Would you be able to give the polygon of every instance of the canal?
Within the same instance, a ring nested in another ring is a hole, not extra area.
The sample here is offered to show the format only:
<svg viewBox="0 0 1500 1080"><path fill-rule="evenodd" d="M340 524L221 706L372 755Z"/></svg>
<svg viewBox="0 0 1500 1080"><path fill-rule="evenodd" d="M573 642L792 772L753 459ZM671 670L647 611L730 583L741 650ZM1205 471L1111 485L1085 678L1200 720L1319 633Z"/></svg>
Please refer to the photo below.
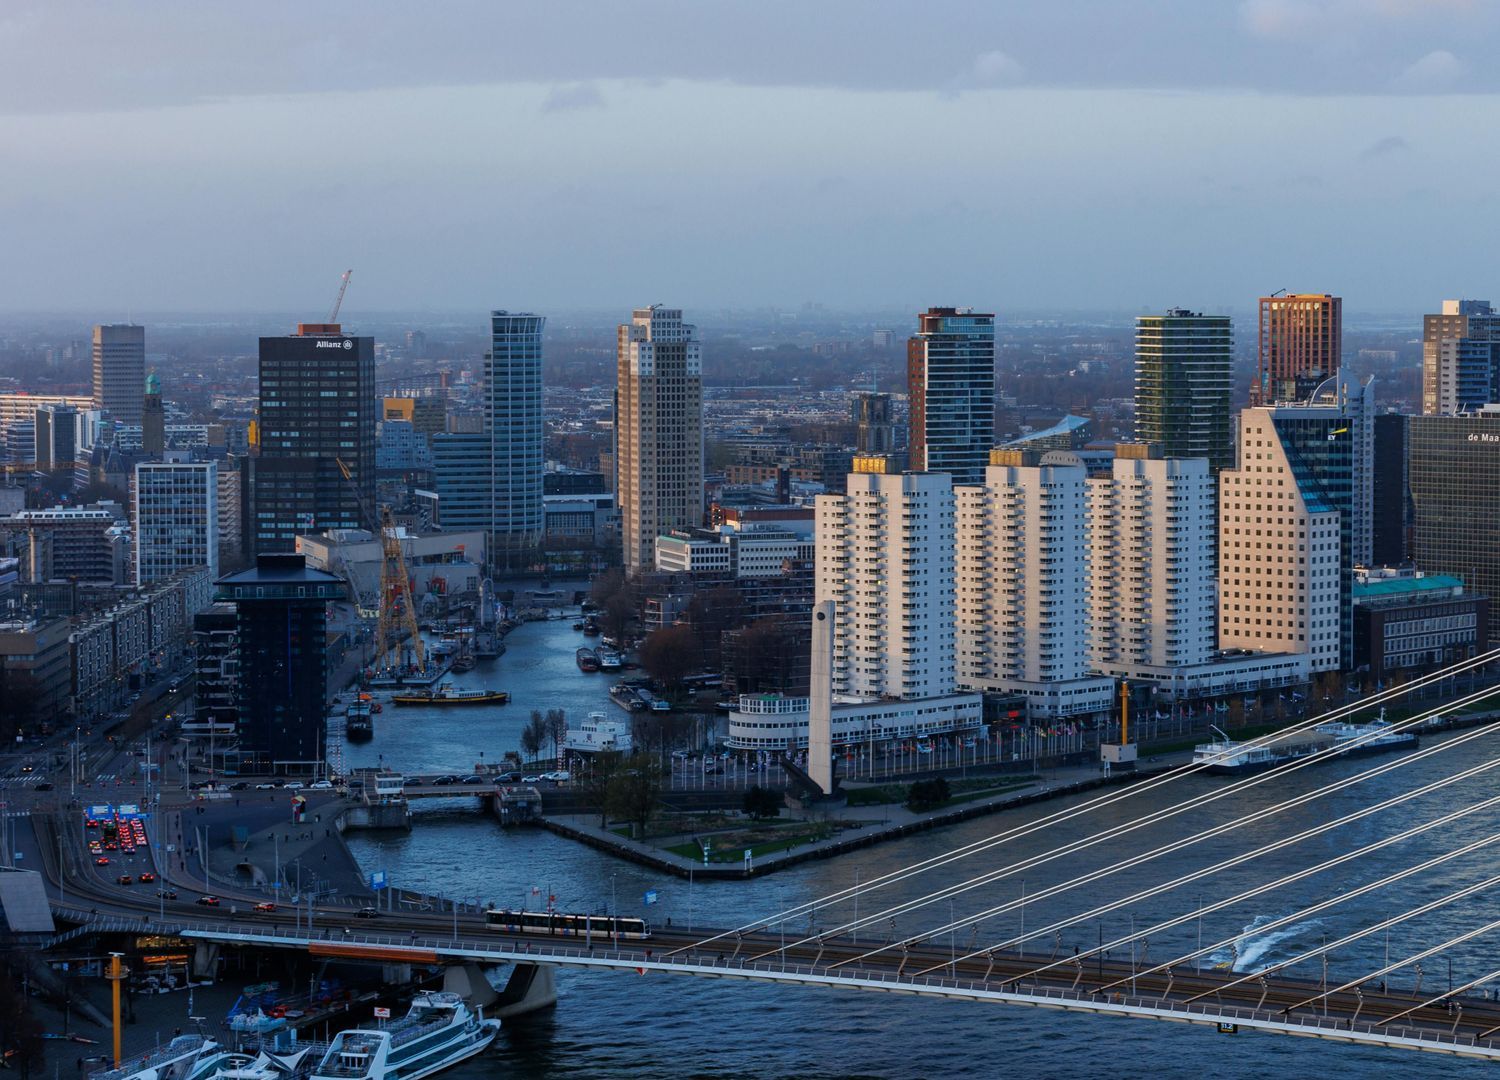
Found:
<svg viewBox="0 0 1500 1080"><path fill-rule="evenodd" d="M498 1077L806 1076L989 1077L1006 1075L1174 1078L1296 1076L1478 1076L1479 1063L1249 1033L1222 1036L1211 1029L887 995L760 986L730 981L563 971L558 1009L509 1023L491 1053L448 1074L458 1080ZM365 870L385 870L393 884L499 904L586 910L640 914L657 923L731 925L748 922L1059 811L1070 804L1054 802L977 820L746 882L680 882L613 859L540 830L508 831L458 804L420 807L411 833L352 834L350 844ZM1081 916L1090 908L1264 845L1500 754L1500 738L1487 732L1442 754L1081 888L1026 905L1025 925L1064 924L1030 948L1059 956L1182 911L1193 911L1295 870L1326 864L1343 852L1491 795L1496 774L1490 772L1096 919ZM454 681L509 690L514 703L499 709L384 709L373 742L349 750L353 763L456 771L514 748L531 709L564 708L571 717L607 709L610 676L580 674L572 656L579 637L564 623L529 624L511 635L505 656ZM1492 814L1479 814L1201 918L1203 943L1232 940L1205 961L1245 969L1273 961L1500 872L1494 846L1272 933L1258 928L1334 891L1345 891L1499 829ZM897 922L898 935L951 919L964 928L939 940L963 951L978 913L1149 849L1396 758L1365 758L1301 771L1112 841L977 887ZM1191 778L968 858L953 866L861 897L861 914L927 893L935 883L963 881L1114 826L1128 826L1189 796L1224 790L1223 778ZM1336 951L1329 978L1347 977L1440 940L1494 916L1494 894L1487 892L1437 911L1416 928L1381 934ZM1495 934L1450 951L1456 983L1495 968ZM1197 944L1197 919L1149 941L1145 956L1157 963ZM978 941L989 944L1021 929L1014 910L982 922ZM1426 961L1423 990L1434 993L1447 983L1449 953ZM853 913L847 905L819 913L820 930ZM891 928L877 924L864 932L884 940ZM1390 977L1397 986L1413 982L1410 969ZM1315 960L1294 973L1318 979Z"/></svg>

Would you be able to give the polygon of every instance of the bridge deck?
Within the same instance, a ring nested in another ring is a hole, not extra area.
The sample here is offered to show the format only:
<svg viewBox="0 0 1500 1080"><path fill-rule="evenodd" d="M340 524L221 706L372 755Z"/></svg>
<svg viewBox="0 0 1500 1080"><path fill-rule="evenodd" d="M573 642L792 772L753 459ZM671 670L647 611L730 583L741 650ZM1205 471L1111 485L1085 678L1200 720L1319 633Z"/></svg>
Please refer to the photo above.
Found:
<svg viewBox="0 0 1500 1080"><path fill-rule="evenodd" d="M1226 986L1243 975L1234 972L1178 970L1131 979L1131 964L1117 960L1073 962L1040 975L1031 974L1052 957L1003 954L950 964L946 951L926 948L861 957L870 947L836 939L757 957L778 945L778 936L759 933L697 949L703 935L673 931L657 933L648 941L611 943L602 933L592 939L515 936L487 930L472 916L460 916L455 936L452 921L441 916L381 916L379 929L344 916L329 916L334 924L309 932L286 925L254 925L242 915L229 919L159 920L59 909L61 918L88 922L101 931L166 931L191 939L249 946L308 950L320 956L383 960L515 962L666 973L915 994L1202 1024L1227 1024L1288 1034L1500 1060L1500 1003L1470 996L1415 1009L1432 996L1398 988L1360 990L1330 995L1325 1003L1287 1010L1321 991L1316 981L1284 978ZM1120 981L1121 985L1101 993L1101 987Z"/></svg>

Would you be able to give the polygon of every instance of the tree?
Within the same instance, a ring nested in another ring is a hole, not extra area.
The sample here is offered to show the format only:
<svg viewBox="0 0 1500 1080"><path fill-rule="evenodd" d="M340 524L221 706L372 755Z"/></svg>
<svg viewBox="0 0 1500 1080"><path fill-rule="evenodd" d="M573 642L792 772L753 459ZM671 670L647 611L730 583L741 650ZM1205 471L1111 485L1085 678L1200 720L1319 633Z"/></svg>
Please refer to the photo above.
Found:
<svg viewBox="0 0 1500 1080"><path fill-rule="evenodd" d="M603 606L600 615L600 626L605 635L618 642L623 642L631 621L636 617L636 605L632 593L622 592L609 597Z"/></svg>
<svg viewBox="0 0 1500 1080"><path fill-rule="evenodd" d="M544 720L548 738L552 743L555 755L560 751L562 742L566 736L568 725L566 714L564 710L555 708L547 711Z"/></svg>
<svg viewBox="0 0 1500 1080"><path fill-rule="evenodd" d="M679 688L684 678L693 671L698 654L698 642L696 632L687 625L675 625L653 631L642 644L637 654L643 668L663 689L672 690Z"/></svg>
<svg viewBox="0 0 1500 1080"><path fill-rule="evenodd" d="M597 575L593 580L590 587L590 599L594 604L602 609L609 599L627 589L628 584L624 570L616 568Z"/></svg>
<svg viewBox="0 0 1500 1080"><path fill-rule="evenodd" d="M743 799L743 811L756 820L779 817L783 804L782 796L771 790L755 785L746 792Z"/></svg>
<svg viewBox="0 0 1500 1080"><path fill-rule="evenodd" d="M535 761L539 756L542 748L545 744L548 736L548 732L545 718L540 710L533 710L530 719L522 731L520 737L521 748L528 760Z"/></svg>
<svg viewBox="0 0 1500 1080"><path fill-rule="evenodd" d="M947 802L951 796L950 788L946 779L939 777L931 780L917 781L910 786L906 802L907 808L917 812L933 809Z"/></svg>
<svg viewBox="0 0 1500 1080"><path fill-rule="evenodd" d="M608 822L607 799L610 783L620 770L623 757L619 751L610 750L594 753L575 779L574 788L588 808L600 814L600 828L606 827Z"/></svg>
<svg viewBox="0 0 1500 1080"><path fill-rule="evenodd" d="M606 787L605 808L609 817L629 822L638 838L644 835L645 827L656 805L660 791L661 775L658 762L649 754L636 753L626 758L610 778Z"/></svg>

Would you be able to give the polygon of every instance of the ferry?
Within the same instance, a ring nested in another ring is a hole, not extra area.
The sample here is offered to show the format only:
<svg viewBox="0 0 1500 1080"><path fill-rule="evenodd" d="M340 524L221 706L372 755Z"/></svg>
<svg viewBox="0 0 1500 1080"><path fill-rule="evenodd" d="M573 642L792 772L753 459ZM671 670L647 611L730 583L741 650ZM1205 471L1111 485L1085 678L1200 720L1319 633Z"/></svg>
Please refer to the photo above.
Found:
<svg viewBox="0 0 1500 1080"><path fill-rule="evenodd" d="M630 752L632 747L631 725L627 722L609 720L604 712L591 712L578 728L569 728L564 736L563 749L570 752L591 753L605 751Z"/></svg>
<svg viewBox="0 0 1500 1080"><path fill-rule="evenodd" d="M355 742L367 741L373 737L372 704L367 700L358 700L348 706L345 712L345 731L347 740Z"/></svg>
<svg viewBox="0 0 1500 1080"><path fill-rule="evenodd" d="M498 1034L500 1023L470 1009L458 994L428 991L417 994L406 1017L383 1026L348 1029L336 1035L320 1063L311 1068L311 1080L418 1080L476 1055L488 1048Z"/></svg>
<svg viewBox="0 0 1500 1080"><path fill-rule="evenodd" d="M427 705L446 706L492 704L507 704L510 699L510 693L487 688L479 689L459 689L446 683L431 691L394 694L391 699L394 704L405 706Z"/></svg>
<svg viewBox="0 0 1500 1080"><path fill-rule="evenodd" d="M1356 724L1334 721L1314 725L1311 729L1278 736L1256 743L1233 741L1218 727L1212 728L1219 737L1212 742L1195 746L1193 764L1212 774L1237 775L1259 771L1325 751L1329 751L1322 760L1414 749L1419 745L1418 737L1411 731L1394 730L1383 718L1365 724Z"/></svg>
<svg viewBox="0 0 1500 1080"><path fill-rule="evenodd" d="M623 658L620 652L611 648L603 647L598 650L598 662L600 670L607 671L619 671L623 665Z"/></svg>
<svg viewBox="0 0 1500 1080"><path fill-rule="evenodd" d="M231 1052L215 1041L200 1035L183 1035L173 1039L166 1045L143 1055L138 1060L122 1062L121 1067L90 1073L90 1080L213 1080L220 1070L242 1064L250 1059L248 1055Z"/></svg>
<svg viewBox="0 0 1500 1080"><path fill-rule="evenodd" d="M593 649L586 647L581 647L576 650L575 657L578 668L584 672L595 672L600 670L602 665L600 658Z"/></svg>

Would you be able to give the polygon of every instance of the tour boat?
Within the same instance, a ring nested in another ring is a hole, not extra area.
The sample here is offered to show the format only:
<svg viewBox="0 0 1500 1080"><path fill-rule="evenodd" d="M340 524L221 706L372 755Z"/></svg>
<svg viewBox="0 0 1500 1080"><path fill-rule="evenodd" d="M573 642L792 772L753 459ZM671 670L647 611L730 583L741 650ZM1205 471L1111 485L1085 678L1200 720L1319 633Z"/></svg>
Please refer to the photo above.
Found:
<svg viewBox="0 0 1500 1080"><path fill-rule="evenodd" d="M494 1041L501 1023L470 1009L458 994L428 991L417 994L406 1017L382 1026L347 1029L335 1036L321 1062L312 1069L311 1080L418 1080L481 1053Z"/></svg>
<svg viewBox="0 0 1500 1080"><path fill-rule="evenodd" d="M1310 729L1285 735L1274 735L1258 743L1236 742L1219 729L1213 728L1219 738L1210 743L1196 746L1192 763L1210 773L1237 775L1271 768L1282 763L1326 752L1320 760L1414 749L1419 745L1418 737L1411 731L1395 730L1382 718L1366 724L1356 724L1334 721L1317 724Z"/></svg>
<svg viewBox="0 0 1500 1080"><path fill-rule="evenodd" d="M249 1056L229 1051L214 1040L198 1035L183 1035L135 1060L125 1059L118 1068L90 1073L90 1080L212 1080L221 1068L243 1063Z"/></svg>
<svg viewBox="0 0 1500 1080"><path fill-rule="evenodd" d="M604 671L617 671L621 669L623 661L622 655L616 650L609 648L600 648L597 652L599 668Z"/></svg>
<svg viewBox="0 0 1500 1080"><path fill-rule="evenodd" d="M455 705L504 704L510 700L509 692L487 689L459 689L445 683L432 691L393 694L392 699L394 704L406 706L427 705L443 706Z"/></svg>

